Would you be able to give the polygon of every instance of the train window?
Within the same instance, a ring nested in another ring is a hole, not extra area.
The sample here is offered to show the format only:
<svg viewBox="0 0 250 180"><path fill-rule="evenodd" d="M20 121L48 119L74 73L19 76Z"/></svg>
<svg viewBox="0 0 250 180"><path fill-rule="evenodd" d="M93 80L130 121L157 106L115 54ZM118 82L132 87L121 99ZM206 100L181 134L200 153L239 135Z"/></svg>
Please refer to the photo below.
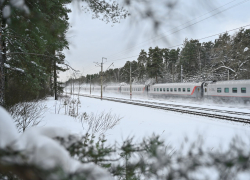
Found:
<svg viewBox="0 0 250 180"><path fill-rule="evenodd" d="M169 92L169 88L167 88L167 92Z"/></svg>
<svg viewBox="0 0 250 180"><path fill-rule="evenodd" d="M185 90L187 89L183 88L183 92L185 92Z"/></svg>
<svg viewBox="0 0 250 180"><path fill-rule="evenodd" d="M206 87L204 91L207 92L207 88Z"/></svg>
<svg viewBox="0 0 250 180"><path fill-rule="evenodd" d="M198 88L198 93L200 90L200 88Z"/></svg>
<svg viewBox="0 0 250 180"><path fill-rule="evenodd" d="M156 91L156 88L154 88L154 91Z"/></svg>
<svg viewBox="0 0 250 180"><path fill-rule="evenodd" d="M190 88L187 88L187 92L190 92Z"/></svg>
<svg viewBox="0 0 250 180"><path fill-rule="evenodd" d="M165 92L165 88L163 88L164 93Z"/></svg>
<svg viewBox="0 0 250 180"><path fill-rule="evenodd" d="M227 93L229 93L229 88L224 88L224 92Z"/></svg>
<svg viewBox="0 0 250 180"><path fill-rule="evenodd" d="M162 91L162 88L160 88L160 91Z"/></svg>
<svg viewBox="0 0 250 180"><path fill-rule="evenodd" d="M173 88L170 88L171 93L173 90Z"/></svg>
<svg viewBox="0 0 250 180"><path fill-rule="evenodd" d="M157 88L157 91L159 91L159 88Z"/></svg>
<svg viewBox="0 0 250 180"><path fill-rule="evenodd" d="M178 92L181 92L181 88L178 88Z"/></svg>
<svg viewBox="0 0 250 180"><path fill-rule="evenodd" d="M217 93L221 93L221 88L217 88Z"/></svg>
<svg viewBox="0 0 250 180"><path fill-rule="evenodd" d="M237 93L237 88L232 88L232 92L235 93Z"/></svg>
<svg viewBox="0 0 250 180"><path fill-rule="evenodd" d="M177 90L177 88L174 88L175 93Z"/></svg>
<svg viewBox="0 0 250 180"><path fill-rule="evenodd" d="M241 93L246 93L246 88L244 87L242 88L241 89Z"/></svg>

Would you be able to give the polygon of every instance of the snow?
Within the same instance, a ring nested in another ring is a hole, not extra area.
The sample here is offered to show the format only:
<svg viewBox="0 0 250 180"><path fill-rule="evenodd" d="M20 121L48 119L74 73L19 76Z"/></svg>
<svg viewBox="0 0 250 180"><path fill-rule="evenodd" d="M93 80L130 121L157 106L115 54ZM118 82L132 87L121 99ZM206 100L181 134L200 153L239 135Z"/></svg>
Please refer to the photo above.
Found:
<svg viewBox="0 0 250 180"><path fill-rule="evenodd" d="M11 14L11 9L9 5L5 5L7 6L4 6L3 11L3 16L4 18L8 18Z"/></svg>
<svg viewBox="0 0 250 180"><path fill-rule="evenodd" d="M233 138L237 136L241 138L244 142L249 143L250 131L249 133L250 126L243 124L205 117L198 116L144 107L104 100L80 96L81 107L79 109L79 115L85 112L88 114L106 112L111 112L116 115L123 117L117 125L113 128L108 130L105 134L108 144L113 144L117 142L120 144L129 137L135 137L135 141L140 141L144 138L154 134L158 135L175 149L180 149L187 138L190 143L197 142L198 137L202 137L204 141L203 148L212 150L217 149L224 150L229 147L229 144ZM66 138L72 136L71 141L77 140L81 135L85 135L86 131L85 125L81 123L79 119L66 115L63 105L63 100L54 101L52 97L43 101L49 109L44 115L44 118L38 126L30 128L20 135L15 128L13 121L9 114L2 108L0 108L0 148L5 148L8 146L20 151L27 155L27 162L47 169L59 166L67 173L74 173L82 172L88 174L91 172L88 179L99 179L104 180L112 179L111 175L104 169L94 164L82 164L78 161L70 157L69 153L58 142L53 139L57 137ZM236 106L209 104L203 104L199 102L185 101L178 102L172 101L167 103L187 105L197 107L209 107L213 109L217 109L244 112L250 112L248 106ZM161 102L164 100L159 100L147 99L147 101ZM132 98L142 100L142 97L134 97ZM77 99L78 97L74 95L71 99ZM115 95L109 94L109 96L120 96L117 94ZM128 94L126 98L130 98Z"/></svg>
<svg viewBox="0 0 250 180"><path fill-rule="evenodd" d="M37 66L38 66L37 63L36 63L33 61L31 61L31 63Z"/></svg>
<svg viewBox="0 0 250 180"><path fill-rule="evenodd" d="M12 67L8 64L6 63L4 63L4 67L7 68L18 71L24 73L25 71L24 70L20 68Z"/></svg>
<svg viewBox="0 0 250 180"><path fill-rule="evenodd" d="M190 142L195 142L199 136L203 137L205 141L204 147L211 148L226 147L236 135L247 141L249 136L250 138L249 125L211 118L179 113L175 112L154 109L109 101L91 98L83 97L80 96L81 106L78 113L82 113L86 112L87 114L94 113L107 112L111 111L112 113L123 117L119 123L113 129L109 130L105 133L108 143L112 144L115 142L121 143L129 137L135 137L135 139L139 141L145 137L151 136L153 133L160 136L168 143L178 148L185 138L189 138ZM52 127L63 127L76 134L83 135L86 133L82 126L81 122L77 119L64 115L64 111L63 108L59 114L55 114L55 107L54 100L48 98L47 102L50 109L46 115L41 125L41 126ZM249 107L242 106L236 107L235 104L232 108L226 104L224 105L201 104L197 102L192 102L189 101L185 102L170 102L176 104L189 105L205 107L214 109L229 110L236 110L240 112L250 112Z"/></svg>
<svg viewBox="0 0 250 180"><path fill-rule="evenodd" d="M57 167L61 167L63 171L69 174L74 173L79 173L83 172L87 176L87 180L95 180L93 179L108 180L113 179L111 175L107 171L100 167L92 163L88 164L82 164L78 161L72 158L66 149L57 142L52 138L58 137L62 137L66 138L70 134L69 131L61 128L43 127L33 127L25 131L20 137L15 126L13 120L6 110L0 107L0 148L4 149L8 147L21 152L25 155L27 159L25 161L30 164L35 165L44 169L51 169Z"/></svg>
<svg viewBox="0 0 250 180"><path fill-rule="evenodd" d="M16 140L18 136L18 132L13 122L13 120L12 118L6 110L0 106L0 148L5 148L10 145Z"/></svg>
<svg viewBox="0 0 250 180"><path fill-rule="evenodd" d="M244 48L244 52L248 51L249 49L250 48L246 47Z"/></svg>
<svg viewBox="0 0 250 180"><path fill-rule="evenodd" d="M23 69L19 68L13 68L14 70L24 73L25 71Z"/></svg>
<svg viewBox="0 0 250 180"><path fill-rule="evenodd" d="M11 68L9 64L5 63L4 62L4 67L9 68Z"/></svg>

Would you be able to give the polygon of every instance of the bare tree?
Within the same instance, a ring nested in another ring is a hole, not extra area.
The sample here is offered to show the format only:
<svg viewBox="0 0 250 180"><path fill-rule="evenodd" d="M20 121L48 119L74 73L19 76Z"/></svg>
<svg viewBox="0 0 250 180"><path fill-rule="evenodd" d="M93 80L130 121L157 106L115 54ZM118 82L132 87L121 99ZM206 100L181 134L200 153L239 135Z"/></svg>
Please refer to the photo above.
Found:
<svg viewBox="0 0 250 180"><path fill-rule="evenodd" d="M103 134L104 133L108 130L113 128L114 126L118 124L118 122L123 118L115 114L112 114L110 110L107 114L104 110L103 112L99 113L91 113L89 116L86 112L81 114L79 117L83 127L84 129L84 124L85 122L88 126L88 128L87 132L92 131L92 134L99 133Z"/></svg>
<svg viewBox="0 0 250 180"><path fill-rule="evenodd" d="M47 108L46 105L43 104L38 102L23 102L15 105L10 108L9 111L15 122L19 132L24 132L27 128L38 125L42 119L45 112Z"/></svg>

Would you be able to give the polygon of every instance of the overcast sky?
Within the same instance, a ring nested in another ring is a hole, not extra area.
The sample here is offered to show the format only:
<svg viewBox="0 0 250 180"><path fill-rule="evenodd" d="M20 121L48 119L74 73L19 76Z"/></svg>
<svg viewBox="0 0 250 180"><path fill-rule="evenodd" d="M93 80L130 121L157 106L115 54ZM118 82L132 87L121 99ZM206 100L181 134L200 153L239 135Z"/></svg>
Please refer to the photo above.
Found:
<svg viewBox="0 0 250 180"><path fill-rule="evenodd" d="M161 48L168 48L177 45L182 44L185 38L192 39L198 39L250 24L250 13L249 15L250 4L250 0L217 0L210 6L200 3L202 0L179 0L175 9L170 12L171 16L163 14L160 7L158 15L162 12L162 19L164 23L157 32L154 31L151 21L140 19L142 20L136 23L134 22L135 17L130 17L117 24L108 23L109 24L97 19L92 19L91 15L72 9L72 13L69 14L70 18L70 28L67 34L70 45L69 50L64 50L66 57L66 62L83 75L97 73L100 71L100 67L95 67L94 62L101 62L102 57L108 58L104 65L104 71L113 61L114 64L113 68L122 67L126 61L136 60L138 55L143 48L148 52L149 47L159 46ZM71 75L71 70L64 73L60 73L60 80L63 81L67 80ZM201 40L201 42L213 40L219 36L215 36L207 39ZM219 7L222 7L214 11L211 11ZM162 2L165 0L155 0L158 1ZM218 14L212 17L208 17L215 14ZM223 11L222 14L218 12ZM190 21L188 24L184 23ZM178 28L173 30L176 26ZM249 26L245 28L250 28Z"/></svg>

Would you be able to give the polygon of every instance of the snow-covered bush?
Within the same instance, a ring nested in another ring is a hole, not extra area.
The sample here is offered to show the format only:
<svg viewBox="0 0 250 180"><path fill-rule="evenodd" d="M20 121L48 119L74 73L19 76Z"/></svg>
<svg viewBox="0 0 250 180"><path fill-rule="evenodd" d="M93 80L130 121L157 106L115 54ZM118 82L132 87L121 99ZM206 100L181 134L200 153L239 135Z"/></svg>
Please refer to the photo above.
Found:
<svg viewBox="0 0 250 180"><path fill-rule="evenodd" d="M184 142L181 149L177 149L165 144L163 140L160 140L160 137L155 135L149 138L145 138L142 142L138 143L134 142L133 138L125 140L122 145L105 146L105 137L100 138L97 142L94 142L94 137L87 135L82 139L71 144L67 149L73 157L84 163L92 162L106 168L116 179L125 180L143 180L147 179L154 180L160 180L171 179L175 180L186 179L215 179L219 180L224 179L248 179L250 176L249 167L250 169L250 149L238 138L234 138L226 151L216 150L217 149L203 150L203 140L199 138L193 143Z"/></svg>
<svg viewBox="0 0 250 180"><path fill-rule="evenodd" d="M79 114L79 110L81 106L81 101L80 103L79 98L75 98L65 97L61 99L60 99L58 104L55 104L55 113L56 113L60 114L59 113L62 108L64 108L65 112L65 115L68 115L76 118Z"/></svg>
<svg viewBox="0 0 250 180"><path fill-rule="evenodd" d="M17 104L16 104L8 109L11 115L14 120L19 132L23 132L28 128L38 125L42 119L45 112L47 108L46 105L40 102L21 102Z"/></svg>
<svg viewBox="0 0 250 180"><path fill-rule="evenodd" d="M0 106L0 177L7 179L13 179L18 177L24 180L33 180L37 179L48 180L54 179L57 180L70 179L100 180L109 180L114 178L105 170L93 164L94 163L83 164L71 157L67 150L55 140L59 138L63 139L72 138L76 140L78 137L70 135L66 130L55 128L42 128L34 127L26 130L23 134L19 134L10 115Z"/></svg>
<svg viewBox="0 0 250 180"><path fill-rule="evenodd" d="M78 118L79 118L82 124L83 128L87 125L87 132L91 132L93 134L99 133L102 134L106 132L108 130L113 128L113 127L123 118L115 114L111 114L113 113L111 111L107 112L104 111L100 113L92 113L88 115L86 112L84 113L79 114Z"/></svg>

